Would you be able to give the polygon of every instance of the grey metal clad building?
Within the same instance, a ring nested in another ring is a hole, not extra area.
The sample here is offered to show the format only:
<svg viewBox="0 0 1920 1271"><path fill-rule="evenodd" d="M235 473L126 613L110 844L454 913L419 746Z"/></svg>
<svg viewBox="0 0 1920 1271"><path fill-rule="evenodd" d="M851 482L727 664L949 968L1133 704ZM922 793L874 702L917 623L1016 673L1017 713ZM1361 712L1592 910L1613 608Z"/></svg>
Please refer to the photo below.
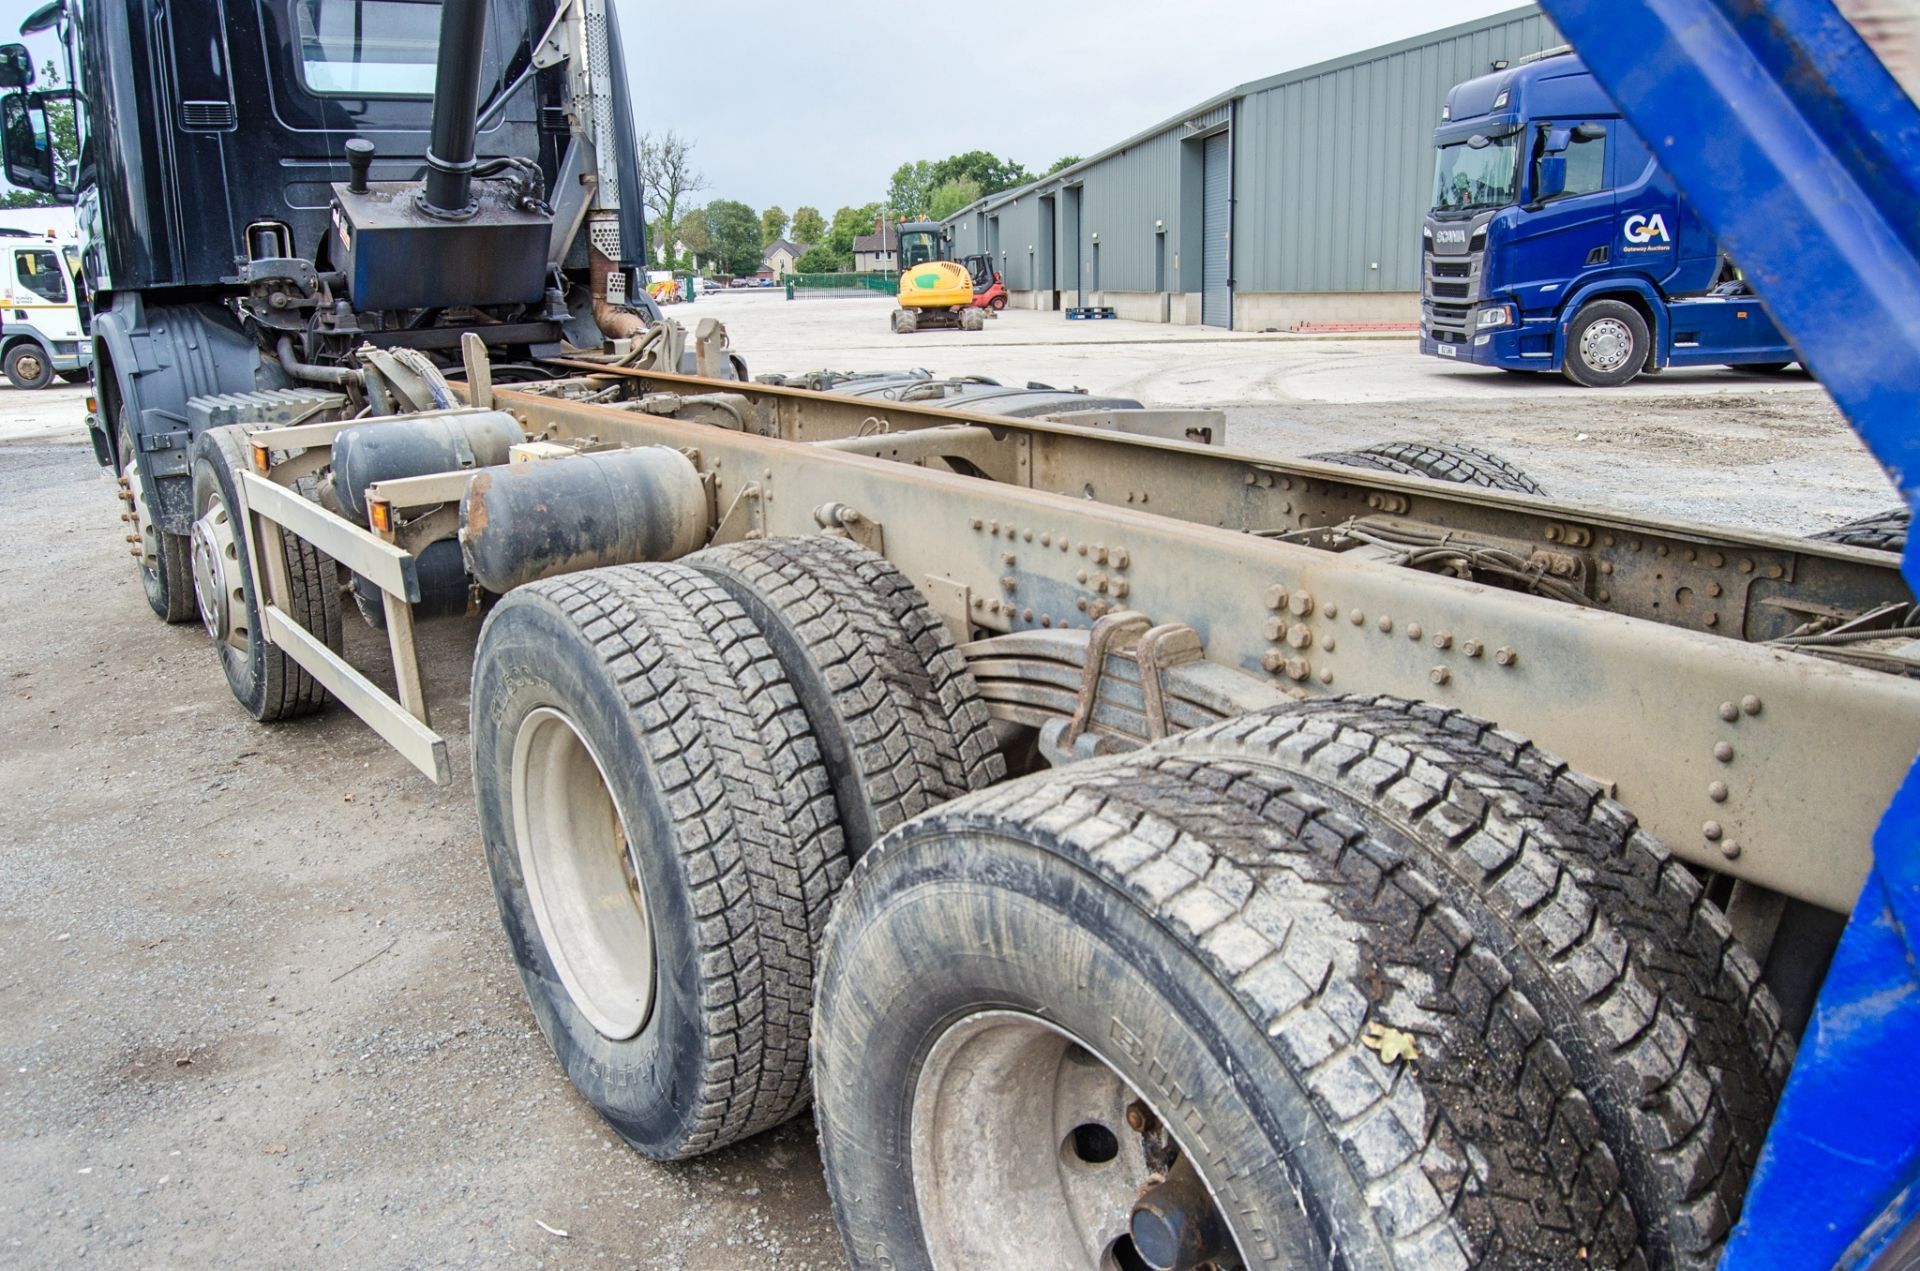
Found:
<svg viewBox="0 0 1920 1271"><path fill-rule="evenodd" d="M1309 323L1412 323L1418 317L1419 225L1429 202L1432 167L1430 138L1449 87L1562 42L1538 7L1528 6L1234 88L1042 180L980 200L949 219L957 255L988 253L998 262L1014 306L1047 309L1106 304L1126 318L1260 330Z"/></svg>

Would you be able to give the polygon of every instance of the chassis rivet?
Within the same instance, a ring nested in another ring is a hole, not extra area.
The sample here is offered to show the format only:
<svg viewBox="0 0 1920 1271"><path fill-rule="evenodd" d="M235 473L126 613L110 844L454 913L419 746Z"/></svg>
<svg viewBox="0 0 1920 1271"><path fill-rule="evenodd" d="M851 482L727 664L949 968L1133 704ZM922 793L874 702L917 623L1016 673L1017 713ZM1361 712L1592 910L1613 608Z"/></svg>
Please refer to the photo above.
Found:
<svg viewBox="0 0 1920 1271"><path fill-rule="evenodd" d="M1643 550L1643 545L1641 541L1637 539L1633 539L1629 543L1630 550L1637 552Z"/></svg>
<svg viewBox="0 0 1920 1271"><path fill-rule="evenodd" d="M1053 621L1050 615L1044 614L1041 617L1041 625L1044 627L1052 627Z"/></svg>
<svg viewBox="0 0 1920 1271"><path fill-rule="evenodd" d="M1076 571L1076 581L1082 584L1086 583L1089 577L1088 571L1084 569Z"/></svg>
<svg viewBox="0 0 1920 1271"><path fill-rule="evenodd" d="M1599 588L1596 592L1596 599L1602 603L1610 601L1611 597L1610 591L1605 588Z"/></svg>
<svg viewBox="0 0 1920 1271"><path fill-rule="evenodd" d="M1088 602L1083 598L1076 600L1076 608L1083 612L1088 609Z"/></svg>
<svg viewBox="0 0 1920 1271"><path fill-rule="evenodd" d="M1770 579L1777 579L1782 578L1784 574L1784 570L1782 566L1776 563L1768 565L1765 572Z"/></svg>
<svg viewBox="0 0 1920 1271"><path fill-rule="evenodd" d="M1012 552L1005 552L1002 557L1003 563L1007 566L1013 566L1016 562L1016 555Z"/></svg>
<svg viewBox="0 0 1920 1271"><path fill-rule="evenodd" d="M1738 718L1738 709L1732 701L1721 702L1718 708L1718 715L1723 721L1732 722Z"/></svg>
<svg viewBox="0 0 1920 1271"><path fill-rule="evenodd" d="M1661 557L1665 557L1669 555L1669 547L1663 543L1656 545L1656 554Z"/></svg>
<svg viewBox="0 0 1920 1271"><path fill-rule="evenodd" d="M1268 672L1272 673L1280 671L1285 663L1285 658L1278 650L1268 650L1261 655L1261 667Z"/></svg>
<svg viewBox="0 0 1920 1271"><path fill-rule="evenodd" d="M1314 601L1311 595L1303 591L1293 594L1289 606L1292 613L1297 616L1306 616L1314 610Z"/></svg>
<svg viewBox="0 0 1920 1271"><path fill-rule="evenodd" d="M1000 524L997 519L990 522L990 532L996 536L1000 530Z"/></svg>
<svg viewBox="0 0 1920 1271"><path fill-rule="evenodd" d="M1319 679L1324 684L1331 684L1334 678L1334 673L1332 669L1323 667L1319 673Z"/></svg>
<svg viewBox="0 0 1920 1271"><path fill-rule="evenodd" d="M1751 559L1743 558L1739 560L1737 567L1739 572L1744 573L1751 573L1754 568L1754 563Z"/></svg>
<svg viewBox="0 0 1920 1271"><path fill-rule="evenodd" d="M1350 611L1349 617L1352 624L1357 627L1363 625L1365 620L1364 613L1360 610L1357 609Z"/></svg>
<svg viewBox="0 0 1920 1271"><path fill-rule="evenodd" d="M1083 543L1077 547L1078 554L1084 557L1088 554L1089 548L1087 544Z"/></svg>
<svg viewBox="0 0 1920 1271"><path fill-rule="evenodd" d="M1311 645L1313 641L1312 629L1304 624L1296 623L1291 626L1287 634L1287 641L1294 648L1305 648Z"/></svg>
<svg viewBox="0 0 1920 1271"><path fill-rule="evenodd" d="M1406 633L1409 639L1413 641L1417 641L1421 639L1423 635L1423 629L1418 622L1409 624Z"/></svg>
<svg viewBox="0 0 1920 1271"><path fill-rule="evenodd" d="M1096 619L1105 615L1109 610L1107 605L1102 602L1096 602L1089 606L1088 612L1090 616Z"/></svg>
<svg viewBox="0 0 1920 1271"><path fill-rule="evenodd" d="M1502 666L1513 666L1517 660L1517 652L1508 646L1497 649L1494 656L1496 663Z"/></svg>
<svg viewBox="0 0 1920 1271"><path fill-rule="evenodd" d="M1614 536L1610 534L1602 535L1602 542L1603 546L1610 547L1614 546L1616 541Z"/></svg>
<svg viewBox="0 0 1920 1271"><path fill-rule="evenodd" d="M1382 615L1378 620L1377 624L1380 631L1384 633L1391 633L1394 625L1392 618L1387 615Z"/></svg>
<svg viewBox="0 0 1920 1271"><path fill-rule="evenodd" d="M1733 760L1735 752L1730 742L1722 741L1715 744L1713 751L1714 756L1719 762L1729 763Z"/></svg>
<svg viewBox="0 0 1920 1271"><path fill-rule="evenodd" d="M1431 682L1436 685L1445 685L1450 681L1451 675L1450 670L1444 666L1435 666L1430 672L1429 677Z"/></svg>
<svg viewBox="0 0 1920 1271"><path fill-rule="evenodd" d="M1725 562L1724 556L1718 552L1709 552L1707 559L1707 563L1714 568L1719 568L1724 566Z"/></svg>
<svg viewBox="0 0 1920 1271"><path fill-rule="evenodd" d="M1034 618L1034 611L1030 608L1022 610L1022 617L1024 621L1032 622Z"/></svg>
<svg viewBox="0 0 1920 1271"><path fill-rule="evenodd" d="M1741 854L1742 849L1739 843L1731 839L1721 845L1722 856L1729 860L1737 859Z"/></svg>
<svg viewBox="0 0 1920 1271"><path fill-rule="evenodd" d="M1337 617L1338 613L1338 606L1332 602L1326 602L1322 608L1323 617L1332 618Z"/></svg>
<svg viewBox="0 0 1920 1271"><path fill-rule="evenodd" d="M1266 596L1266 604L1268 608L1277 610L1286 606L1288 602L1288 591L1276 583L1267 589Z"/></svg>
<svg viewBox="0 0 1920 1271"><path fill-rule="evenodd" d="M1022 530L1022 536L1024 541L1031 542L1034 537L1032 529Z"/></svg>
<svg viewBox="0 0 1920 1271"><path fill-rule="evenodd" d="M1748 716L1756 716L1762 711L1762 702L1757 696L1747 695L1742 698L1741 708Z"/></svg>
<svg viewBox="0 0 1920 1271"><path fill-rule="evenodd" d="M1719 615L1716 613L1709 613L1705 618L1705 625L1709 627L1716 627L1719 623Z"/></svg>
<svg viewBox="0 0 1920 1271"><path fill-rule="evenodd" d="M1709 841L1717 841L1722 837L1723 828L1719 822L1710 820L1702 825L1702 835Z"/></svg>
<svg viewBox="0 0 1920 1271"><path fill-rule="evenodd" d="M1043 533L1041 537L1042 546L1051 546L1052 542L1052 535L1049 533Z"/></svg>
<svg viewBox="0 0 1920 1271"><path fill-rule="evenodd" d="M984 598L976 596L972 600L973 607L978 608L983 608L986 602Z"/></svg>
<svg viewBox="0 0 1920 1271"><path fill-rule="evenodd" d="M1096 563L1105 564L1108 558L1108 550L1104 545L1096 544L1093 547L1093 558Z"/></svg>
<svg viewBox="0 0 1920 1271"><path fill-rule="evenodd" d="M1548 525L1544 531L1544 536L1548 542L1558 542L1561 537L1561 532L1559 527L1555 525Z"/></svg>
<svg viewBox="0 0 1920 1271"><path fill-rule="evenodd" d="M1708 795L1711 800L1717 802L1725 802L1729 793L1728 788L1724 782L1714 781L1708 786Z"/></svg>
<svg viewBox="0 0 1920 1271"><path fill-rule="evenodd" d="M1479 658L1483 650L1483 643L1476 639L1470 639L1462 643L1462 651L1470 658Z"/></svg>
<svg viewBox="0 0 1920 1271"><path fill-rule="evenodd" d="M1614 566L1612 562L1608 561L1601 561L1598 568L1600 573L1608 575L1614 573Z"/></svg>
<svg viewBox="0 0 1920 1271"><path fill-rule="evenodd" d="M1011 592L1017 588L1017 583L1015 578L1011 576L1006 576L1001 580L1001 584L1006 591Z"/></svg>
<svg viewBox="0 0 1920 1271"><path fill-rule="evenodd" d="M1130 589L1130 585L1127 581L1117 579L1112 582L1111 590L1113 595L1117 598L1125 598L1128 594Z"/></svg>
<svg viewBox="0 0 1920 1271"><path fill-rule="evenodd" d="M1323 637L1321 641L1321 648L1325 651L1332 652L1335 648L1335 638L1330 634Z"/></svg>
<svg viewBox="0 0 1920 1271"><path fill-rule="evenodd" d="M1060 535L1058 542L1059 549L1064 553L1070 550L1070 543L1068 539L1065 535Z"/></svg>
<svg viewBox="0 0 1920 1271"><path fill-rule="evenodd" d="M1249 471L1243 475L1243 484L1247 486L1252 486L1256 484L1258 478L1256 473Z"/></svg>
<svg viewBox="0 0 1920 1271"><path fill-rule="evenodd" d="M1444 651L1452 646L1452 637L1450 633L1445 631L1440 631L1435 634L1432 641L1434 648Z"/></svg>

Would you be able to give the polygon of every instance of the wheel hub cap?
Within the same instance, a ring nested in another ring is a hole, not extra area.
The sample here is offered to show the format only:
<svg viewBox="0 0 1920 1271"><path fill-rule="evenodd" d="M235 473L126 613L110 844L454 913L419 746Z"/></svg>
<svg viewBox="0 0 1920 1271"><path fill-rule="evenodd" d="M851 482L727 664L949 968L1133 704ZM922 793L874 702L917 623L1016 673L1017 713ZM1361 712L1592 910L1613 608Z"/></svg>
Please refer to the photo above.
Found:
<svg viewBox="0 0 1920 1271"><path fill-rule="evenodd" d="M1599 319L1588 326L1582 334L1580 342L1582 357L1593 370L1608 373L1617 370L1625 364L1632 351L1634 342L1632 332L1621 319L1609 317Z"/></svg>
<svg viewBox="0 0 1920 1271"><path fill-rule="evenodd" d="M612 1041L638 1035L649 1019L654 991L654 954L648 909L629 838L599 760L571 720L559 710L543 707L531 712L515 736L511 791L517 851L534 920L559 980L580 1013L595 1030Z"/></svg>
<svg viewBox="0 0 1920 1271"><path fill-rule="evenodd" d="M913 1090L910 1133L911 1170L921 1222L932 1264L941 1271L980 1266L1042 1266L1097 1271L1142 1267L1240 1266L1229 1236L1218 1260L1193 1261L1186 1254L1199 1247L1178 1233L1207 1223L1226 1231L1205 1185L1167 1127L1132 1085L1089 1047L1056 1026L1019 1011L987 1011L962 1019L940 1036L929 1052ZM1166 1201L1169 1180L1187 1183L1184 1207ZM1136 1225L1147 1244L1136 1245Z"/></svg>
<svg viewBox="0 0 1920 1271"><path fill-rule="evenodd" d="M25 355L20 358L17 364L23 378L30 380L38 379L43 373L43 364L38 357L31 355Z"/></svg>
<svg viewBox="0 0 1920 1271"><path fill-rule="evenodd" d="M221 500L215 499L202 516L193 523L190 534L192 576L199 613L204 627L215 642L245 647L245 630L232 622L236 610L244 612L244 595L241 588L237 543L226 507Z"/></svg>

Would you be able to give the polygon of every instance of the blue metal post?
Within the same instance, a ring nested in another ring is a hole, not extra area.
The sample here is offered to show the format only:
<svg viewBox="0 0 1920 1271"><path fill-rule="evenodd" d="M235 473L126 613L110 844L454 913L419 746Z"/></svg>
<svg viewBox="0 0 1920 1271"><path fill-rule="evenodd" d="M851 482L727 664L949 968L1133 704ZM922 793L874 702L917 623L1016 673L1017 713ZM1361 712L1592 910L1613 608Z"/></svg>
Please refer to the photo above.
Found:
<svg viewBox="0 0 1920 1271"><path fill-rule="evenodd" d="M1920 111L1829 0L1542 0L1552 17L1744 270L1794 345L1912 506L1920 479ZM1875 864L1833 961L1723 1266L1742 1269L1865 1266L1915 1219L1920 1190L1920 776L1911 773L1875 834ZM1903 572L1920 593L1920 556L1910 540Z"/></svg>

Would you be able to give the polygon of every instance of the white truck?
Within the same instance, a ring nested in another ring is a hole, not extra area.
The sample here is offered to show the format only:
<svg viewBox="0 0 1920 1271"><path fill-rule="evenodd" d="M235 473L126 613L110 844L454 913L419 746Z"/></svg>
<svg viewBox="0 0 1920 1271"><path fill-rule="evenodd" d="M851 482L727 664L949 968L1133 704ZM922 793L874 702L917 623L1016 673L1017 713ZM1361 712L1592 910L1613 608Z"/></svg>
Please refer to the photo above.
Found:
<svg viewBox="0 0 1920 1271"><path fill-rule="evenodd" d="M81 286L78 281L79 250L75 239L37 235L18 229L0 229L0 367L16 389L41 389L58 378L77 383L88 379L92 358Z"/></svg>

